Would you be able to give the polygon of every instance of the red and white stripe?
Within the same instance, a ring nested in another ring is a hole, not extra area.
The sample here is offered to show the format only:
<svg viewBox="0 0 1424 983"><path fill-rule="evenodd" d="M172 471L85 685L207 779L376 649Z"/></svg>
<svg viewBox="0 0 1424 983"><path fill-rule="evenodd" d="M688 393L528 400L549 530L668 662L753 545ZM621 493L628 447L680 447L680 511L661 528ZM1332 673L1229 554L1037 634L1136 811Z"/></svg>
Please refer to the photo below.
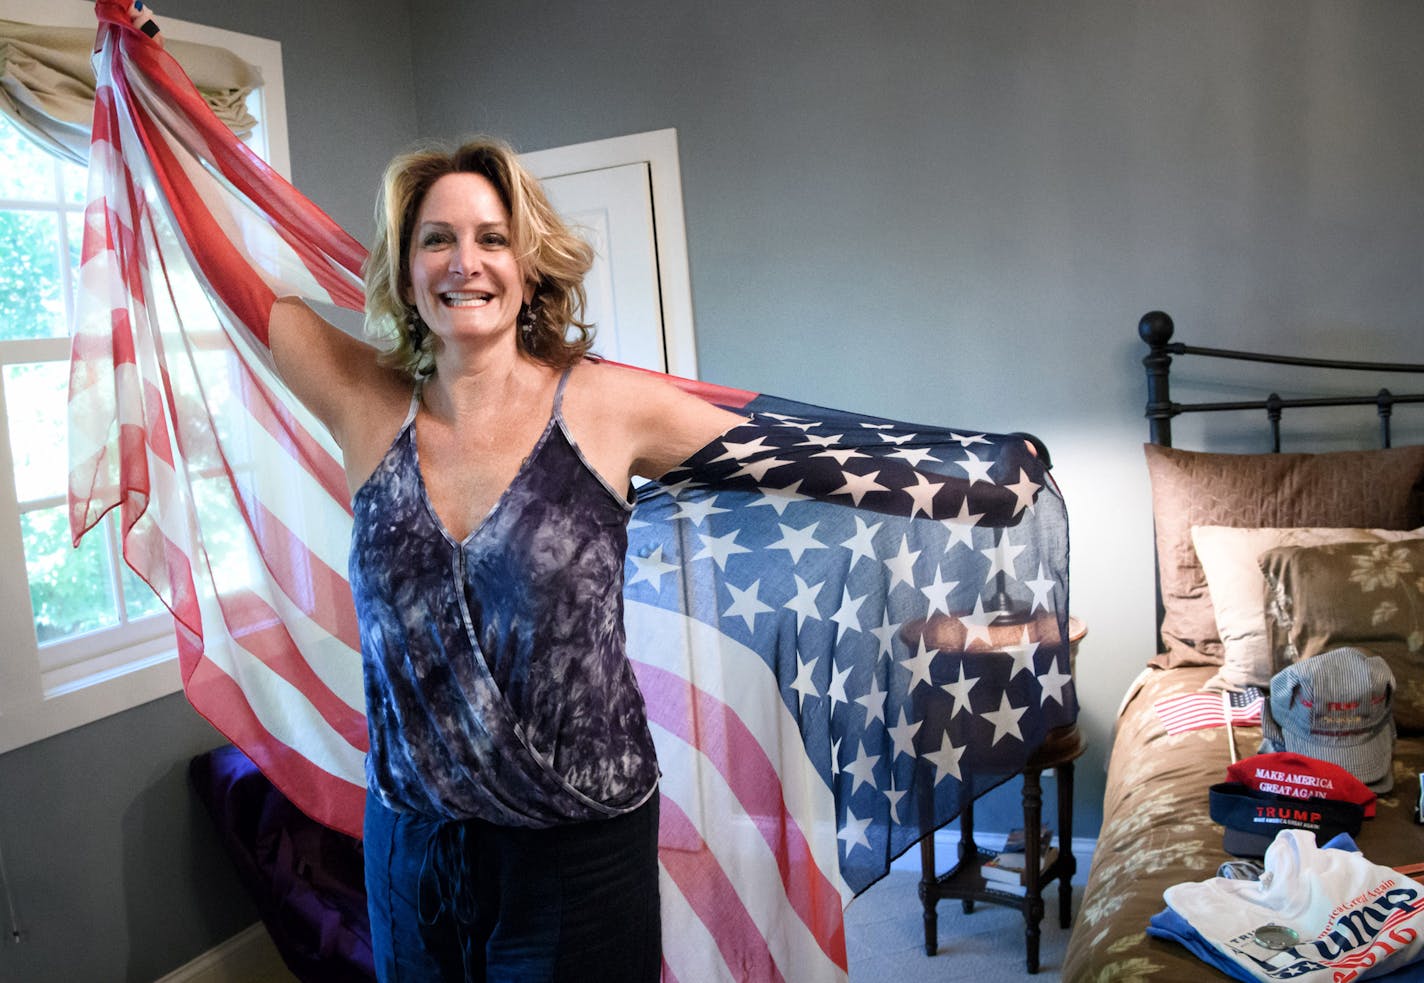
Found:
<svg viewBox="0 0 1424 983"><path fill-rule="evenodd" d="M174 61L128 25L121 4L101 1L90 184L71 375L71 523L76 539L114 507L121 509L125 559L174 612L184 686L195 707L260 764L278 786L307 812L349 833L361 830L366 739L356 623L345 569L351 519L342 469L330 437L277 384L265 344L267 318L276 295L289 295L359 309L361 247L246 149L208 111Z"/></svg>
<svg viewBox="0 0 1424 983"><path fill-rule="evenodd" d="M661 861L665 912L686 908L714 930L680 966L671 950L664 957L679 980L832 980L846 976L843 910L852 895L839 874L836 814L832 793L807 756L797 723L780 698L778 683L762 657L703 622L648 604L627 600L628 649L647 702L663 778Z"/></svg>

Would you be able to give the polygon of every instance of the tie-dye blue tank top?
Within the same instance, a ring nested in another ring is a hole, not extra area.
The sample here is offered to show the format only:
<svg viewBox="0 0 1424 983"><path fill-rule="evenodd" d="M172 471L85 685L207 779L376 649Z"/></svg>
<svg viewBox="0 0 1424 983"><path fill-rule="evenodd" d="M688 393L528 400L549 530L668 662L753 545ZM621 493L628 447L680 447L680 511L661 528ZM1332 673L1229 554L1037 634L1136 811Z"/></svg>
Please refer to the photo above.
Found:
<svg viewBox="0 0 1424 983"><path fill-rule="evenodd" d="M389 807L443 819L479 818L505 825L540 827L625 813L643 803L656 787L657 767L642 697L625 652L622 593L630 505L591 468L567 430L560 406L568 372L559 381L550 422L511 483L483 522L459 543L448 534L428 500L420 472L415 433L418 392L405 423L378 467L356 494L349 574L360 627L370 743L367 764L368 789Z"/></svg>

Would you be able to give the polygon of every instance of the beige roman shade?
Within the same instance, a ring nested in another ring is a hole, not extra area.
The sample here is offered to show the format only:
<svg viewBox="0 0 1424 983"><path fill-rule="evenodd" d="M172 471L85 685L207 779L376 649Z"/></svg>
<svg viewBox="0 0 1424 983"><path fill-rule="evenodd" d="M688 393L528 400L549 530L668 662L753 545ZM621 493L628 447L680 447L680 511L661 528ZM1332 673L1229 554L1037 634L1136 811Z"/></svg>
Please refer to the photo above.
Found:
<svg viewBox="0 0 1424 983"><path fill-rule="evenodd" d="M79 28L49 27L0 19L0 112L47 149L80 165L87 162L95 87L91 61L96 32ZM240 136L250 132L257 122L246 109L245 99L262 82L260 70L223 48L194 43L168 40L164 49L179 62L218 117Z"/></svg>

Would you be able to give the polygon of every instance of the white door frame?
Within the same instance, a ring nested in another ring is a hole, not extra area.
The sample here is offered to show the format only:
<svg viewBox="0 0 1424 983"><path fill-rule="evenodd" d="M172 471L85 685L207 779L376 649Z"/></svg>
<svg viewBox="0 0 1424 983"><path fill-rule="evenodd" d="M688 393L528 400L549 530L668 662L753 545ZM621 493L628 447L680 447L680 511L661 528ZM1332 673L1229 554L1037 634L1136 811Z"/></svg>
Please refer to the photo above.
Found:
<svg viewBox="0 0 1424 983"><path fill-rule="evenodd" d="M671 128L521 154L521 161L538 179L640 162L649 164L664 333L669 373L688 378L697 378L695 334L676 130Z"/></svg>

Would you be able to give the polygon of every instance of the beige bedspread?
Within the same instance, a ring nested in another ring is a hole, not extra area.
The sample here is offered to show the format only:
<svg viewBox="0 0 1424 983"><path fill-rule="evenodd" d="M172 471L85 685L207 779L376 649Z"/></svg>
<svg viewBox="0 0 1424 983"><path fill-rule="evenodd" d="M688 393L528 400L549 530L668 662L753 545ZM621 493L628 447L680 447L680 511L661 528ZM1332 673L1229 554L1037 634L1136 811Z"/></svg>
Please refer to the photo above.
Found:
<svg viewBox="0 0 1424 983"><path fill-rule="evenodd" d="M1110 760L1103 820L1083 902L1077 915L1063 969L1064 981L1115 981L1148 980L1164 982L1228 978L1201 962L1177 944L1145 936L1148 919L1164 907L1163 892L1169 885L1213 877L1219 864L1231 858L1222 849L1222 828L1209 818L1207 788L1223 779L1231 756L1225 727L1167 736L1152 706L1161 697L1197 690L1215 671L1214 666L1151 670L1124 703ZM1424 736L1401 736L1395 753L1395 790L1377 800L1377 817L1367 820L1357 841L1368 858L1391 866L1424 861L1424 827L1414 823L1413 808L1419 792L1419 770L1424 767ZM1260 740L1260 727L1237 727L1234 732L1239 757L1255 754Z"/></svg>

